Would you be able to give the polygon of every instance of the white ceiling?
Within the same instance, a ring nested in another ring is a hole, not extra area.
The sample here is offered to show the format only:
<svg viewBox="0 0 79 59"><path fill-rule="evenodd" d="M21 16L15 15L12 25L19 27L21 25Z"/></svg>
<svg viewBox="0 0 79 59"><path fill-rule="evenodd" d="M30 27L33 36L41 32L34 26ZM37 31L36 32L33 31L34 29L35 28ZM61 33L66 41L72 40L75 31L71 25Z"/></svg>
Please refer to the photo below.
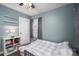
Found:
<svg viewBox="0 0 79 59"><path fill-rule="evenodd" d="M33 16L44 12L49 11L54 9L68 4L69 3L34 3L35 7L35 9L27 9L26 6L19 6L19 4L17 3L4 3L1 5L3 5L7 7L11 8L18 11L28 15L31 16Z"/></svg>

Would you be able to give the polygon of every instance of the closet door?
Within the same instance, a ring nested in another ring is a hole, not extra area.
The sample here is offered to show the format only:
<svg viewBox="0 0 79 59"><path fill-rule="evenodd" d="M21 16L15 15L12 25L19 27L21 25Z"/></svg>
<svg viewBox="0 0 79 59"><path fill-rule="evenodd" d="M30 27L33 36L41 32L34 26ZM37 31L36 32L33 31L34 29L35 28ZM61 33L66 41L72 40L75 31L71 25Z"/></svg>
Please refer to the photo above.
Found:
<svg viewBox="0 0 79 59"><path fill-rule="evenodd" d="M40 17L36 19L31 19L30 25L31 23L30 27L31 36L30 34L31 39L32 38L35 38L42 39L42 17Z"/></svg>
<svg viewBox="0 0 79 59"><path fill-rule="evenodd" d="M21 45L26 44L30 42L30 20L26 18L20 17L19 18L19 35L21 38L20 43Z"/></svg>
<svg viewBox="0 0 79 59"><path fill-rule="evenodd" d="M38 19L34 19L33 22L33 26L32 24L33 30L33 36L34 38L38 38Z"/></svg>

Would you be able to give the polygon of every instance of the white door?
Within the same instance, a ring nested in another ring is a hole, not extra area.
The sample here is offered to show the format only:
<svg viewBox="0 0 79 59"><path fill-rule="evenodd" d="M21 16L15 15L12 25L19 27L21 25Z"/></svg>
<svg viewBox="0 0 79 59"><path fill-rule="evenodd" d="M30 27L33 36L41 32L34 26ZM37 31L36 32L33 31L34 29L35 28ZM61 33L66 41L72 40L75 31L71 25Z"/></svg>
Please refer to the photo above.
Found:
<svg viewBox="0 0 79 59"><path fill-rule="evenodd" d="M21 37L20 42L21 45L26 44L30 42L30 20L26 18L20 17L19 18L19 36Z"/></svg>

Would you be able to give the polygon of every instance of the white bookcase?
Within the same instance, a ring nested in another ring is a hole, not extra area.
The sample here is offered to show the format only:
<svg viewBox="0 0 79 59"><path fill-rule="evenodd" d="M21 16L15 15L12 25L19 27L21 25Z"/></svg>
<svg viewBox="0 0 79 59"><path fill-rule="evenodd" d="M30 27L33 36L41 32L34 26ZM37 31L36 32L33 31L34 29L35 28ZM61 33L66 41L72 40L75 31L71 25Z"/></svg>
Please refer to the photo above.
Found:
<svg viewBox="0 0 79 59"><path fill-rule="evenodd" d="M17 51L19 47L20 37L16 37L14 38L3 38L3 42L4 46L3 44L4 54L5 56L9 55Z"/></svg>

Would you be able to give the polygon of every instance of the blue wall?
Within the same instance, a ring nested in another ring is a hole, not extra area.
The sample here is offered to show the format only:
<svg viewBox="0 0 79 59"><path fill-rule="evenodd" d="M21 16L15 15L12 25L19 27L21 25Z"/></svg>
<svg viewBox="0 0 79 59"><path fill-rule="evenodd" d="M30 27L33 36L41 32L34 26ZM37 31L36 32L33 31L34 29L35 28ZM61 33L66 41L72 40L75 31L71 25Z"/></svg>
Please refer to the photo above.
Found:
<svg viewBox="0 0 79 59"><path fill-rule="evenodd" d="M43 39L51 41L60 42L65 40L72 41L74 38L74 29L73 25L74 13L74 5L72 4L68 4L68 5L60 7L60 8L55 9L48 12L33 16L32 18L34 19L40 17L42 17L42 27Z"/></svg>
<svg viewBox="0 0 79 59"><path fill-rule="evenodd" d="M73 19L74 15L74 5L73 4L69 4L69 5L64 6L50 11L45 13L40 14L32 17L31 18L36 19L34 18L42 17L42 22L43 20L42 24L43 38L43 39L51 41L60 42L66 40L72 41L74 38L74 34L73 21L74 17ZM24 14L14 10L6 7L2 5L0 5L0 36L3 36L5 33L3 27L7 24L3 24L2 20L5 20L6 18L2 16L8 15L9 16L15 17L16 18L15 22L18 22L19 18L19 16L25 17L30 19L30 17L30 16ZM15 24L8 24L6 25L10 25L17 26L18 28L18 24L14 25ZM0 40L0 46L2 44ZM17 30L17 34L18 36L18 32ZM0 48L1 50L1 46Z"/></svg>
<svg viewBox="0 0 79 59"><path fill-rule="evenodd" d="M18 28L19 22L19 16L27 18L31 19L30 18L30 16L24 14L14 10L9 8L2 5L0 5L0 36L4 36L6 34L7 35L5 31L4 26L8 25L11 26L9 25L14 26L18 27L17 28L16 34L17 36L19 32ZM4 17L5 15L10 16L16 18L12 21L17 22L17 24L7 23L5 23L2 21L7 19L8 18ZM2 41L0 39L0 50L2 50Z"/></svg>
<svg viewBox="0 0 79 59"><path fill-rule="evenodd" d="M6 7L2 5L0 5L0 29L1 27L0 32L0 36L3 36L5 33L3 27L3 26L8 25L18 26L19 22L18 24L19 18L19 16L30 18L30 16L28 16L19 12L12 9ZM4 24L3 21L4 20L8 18L4 17L6 15L16 18L16 19L12 21L17 22L17 24L10 24L10 23L8 24ZM18 31L16 32L17 34L18 36Z"/></svg>

